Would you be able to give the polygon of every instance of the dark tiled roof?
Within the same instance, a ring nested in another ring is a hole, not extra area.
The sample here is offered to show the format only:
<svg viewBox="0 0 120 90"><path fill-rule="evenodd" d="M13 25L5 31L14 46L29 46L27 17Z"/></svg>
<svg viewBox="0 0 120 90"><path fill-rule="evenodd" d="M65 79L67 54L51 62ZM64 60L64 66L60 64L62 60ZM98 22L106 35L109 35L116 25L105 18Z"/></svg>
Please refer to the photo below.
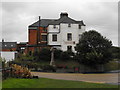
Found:
<svg viewBox="0 0 120 90"><path fill-rule="evenodd" d="M47 27L50 23L51 22L55 21L51 19L41 19L40 24L40 26L45 27ZM39 21L36 22L29 26L30 27L34 27L39 26Z"/></svg>
<svg viewBox="0 0 120 90"><path fill-rule="evenodd" d="M49 25L59 25L61 23L68 23L79 24L84 26L86 25L82 22L84 21L77 21L66 16L64 16L58 19L41 19L40 24L41 27L47 27ZM30 27L35 27L39 26L39 21L36 22L29 26Z"/></svg>
<svg viewBox="0 0 120 90"><path fill-rule="evenodd" d="M0 42L0 48L5 49L16 48L17 42Z"/></svg>

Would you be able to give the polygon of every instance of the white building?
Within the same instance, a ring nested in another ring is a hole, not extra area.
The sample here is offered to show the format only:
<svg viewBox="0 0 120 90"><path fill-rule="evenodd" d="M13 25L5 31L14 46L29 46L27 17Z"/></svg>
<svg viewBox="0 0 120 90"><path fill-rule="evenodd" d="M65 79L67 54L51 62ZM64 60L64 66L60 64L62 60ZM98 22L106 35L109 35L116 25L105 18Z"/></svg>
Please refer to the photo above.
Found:
<svg viewBox="0 0 120 90"><path fill-rule="evenodd" d="M28 44L29 50L34 50L32 49L33 47L35 51L37 49L35 48L46 46L50 46L55 48L60 49L64 51L71 50L74 52L75 52L75 48L74 48L79 41L79 39L81 36L81 35L85 30L86 25L82 22L84 21L77 21L69 17L67 13L61 13L59 19L38 19L40 20L36 22L29 26L29 46ZM44 28L40 30L39 28Z"/></svg>
<svg viewBox="0 0 120 90"><path fill-rule="evenodd" d="M11 61L15 59L17 55L17 50L16 52L17 48L17 42L4 42L4 40L3 38L1 43L0 41L0 56L1 58L6 60L6 62Z"/></svg>
<svg viewBox="0 0 120 90"><path fill-rule="evenodd" d="M16 57L17 51L2 51L0 52L0 56L4 61L4 58L6 62L11 61L13 61Z"/></svg>
<svg viewBox="0 0 120 90"><path fill-rule="evenodd" d="M75 52L75 48L74 48L79 41L79 39L81 36L81 35L85 30L85 26L83 22L84 21L76 21L70 18L69 18L67 13L61 13L60 17L61 18L57 20L50 23L48 27L48 45L55 46L53 47L58 48L64 51L71 50L74 52Z"/></svg>

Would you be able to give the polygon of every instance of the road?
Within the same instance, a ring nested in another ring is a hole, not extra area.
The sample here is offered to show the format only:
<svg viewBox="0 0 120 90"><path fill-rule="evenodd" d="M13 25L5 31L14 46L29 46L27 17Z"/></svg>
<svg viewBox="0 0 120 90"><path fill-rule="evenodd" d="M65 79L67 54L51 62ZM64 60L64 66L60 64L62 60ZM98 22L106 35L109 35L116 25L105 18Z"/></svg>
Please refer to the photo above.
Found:
<svg viewBox="0 0 120 90"><path fill-rule="evenodd" d="M111 73L97 74L87 74L73 73L51 73L37 72L32 72L32 76L33 75L45 78L58 79L67 80L82 81L86 82L99 83L105 83L114 84L118 84L118 73Z"/></svg>

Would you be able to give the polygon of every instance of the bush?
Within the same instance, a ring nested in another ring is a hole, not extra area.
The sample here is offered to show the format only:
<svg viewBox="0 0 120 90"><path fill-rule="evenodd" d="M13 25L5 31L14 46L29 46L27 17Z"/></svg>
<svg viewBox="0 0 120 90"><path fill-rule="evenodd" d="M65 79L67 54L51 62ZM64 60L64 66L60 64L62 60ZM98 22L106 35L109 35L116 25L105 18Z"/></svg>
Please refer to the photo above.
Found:
<svg viewBox="0 0 120 90"><path fill-rule="evenodd" d="M54 52L54 58L58 60L61 58L61 53L62 55L63 51L59 50L56 49Z"/></svg>
<svg viewBox="0 0 120 90"><path fill-rule="evenodd" d="M50 49L46 48L43 48L39 51L41 52L34 52L33 55L35 58L35 60L39 62L40 61L50 61L51 57L51 54Z"/></svg>
<svg viewBox="0 0 120 90"><path fill-rule="evenodd" d="M56 68L50 65L45 65L41 67L43 71L51 71L56 72Z"/></svg>
<svg viewBox="0 0 120 90"><path fill-rule="evenodd" d="M27 69L29 68L23 67L19 66L21 65L12 64L11 66L12 72L12 76L11 74L12 77L21 78L31 78L32 76L30 72L31 71Z"/></svg>
<svg viewBox="0 0 120 90"><path fill-rule="evenodd" d="M65 51L61 53L60 59L66 61L72 59L72 56L74 56L74 53L70 51Z"/></svg>

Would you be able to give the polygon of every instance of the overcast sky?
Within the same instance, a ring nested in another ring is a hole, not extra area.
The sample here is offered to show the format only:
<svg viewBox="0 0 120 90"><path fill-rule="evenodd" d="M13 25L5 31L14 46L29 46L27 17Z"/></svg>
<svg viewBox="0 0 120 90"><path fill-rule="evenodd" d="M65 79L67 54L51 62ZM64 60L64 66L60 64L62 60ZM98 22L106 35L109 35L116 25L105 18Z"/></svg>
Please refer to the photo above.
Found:
<svg viewBox="0 0 120 90"><path fill-rule="evenodd" d="M41 16L42 19L58 19L61 12L66 12L70 15L68 16L76 20L83 20L86 25L86 31L91 30L95 30L102 34L104 36L109 39L113 42L113 45L117 46L118 44L118 3L116 2L94 2L96 1L88 2L82 2L82 0L62 0L61 2L57 0L48 1L40 0L43 2L2 2L2 25L0 23L0 28L2 27L2 38L4 38L6 42L7 41L11 41L24 42L28 41L28 25L29 25L37 21L38 20L38 16ZM1 11L1 7L0 9Z"/></svg>

